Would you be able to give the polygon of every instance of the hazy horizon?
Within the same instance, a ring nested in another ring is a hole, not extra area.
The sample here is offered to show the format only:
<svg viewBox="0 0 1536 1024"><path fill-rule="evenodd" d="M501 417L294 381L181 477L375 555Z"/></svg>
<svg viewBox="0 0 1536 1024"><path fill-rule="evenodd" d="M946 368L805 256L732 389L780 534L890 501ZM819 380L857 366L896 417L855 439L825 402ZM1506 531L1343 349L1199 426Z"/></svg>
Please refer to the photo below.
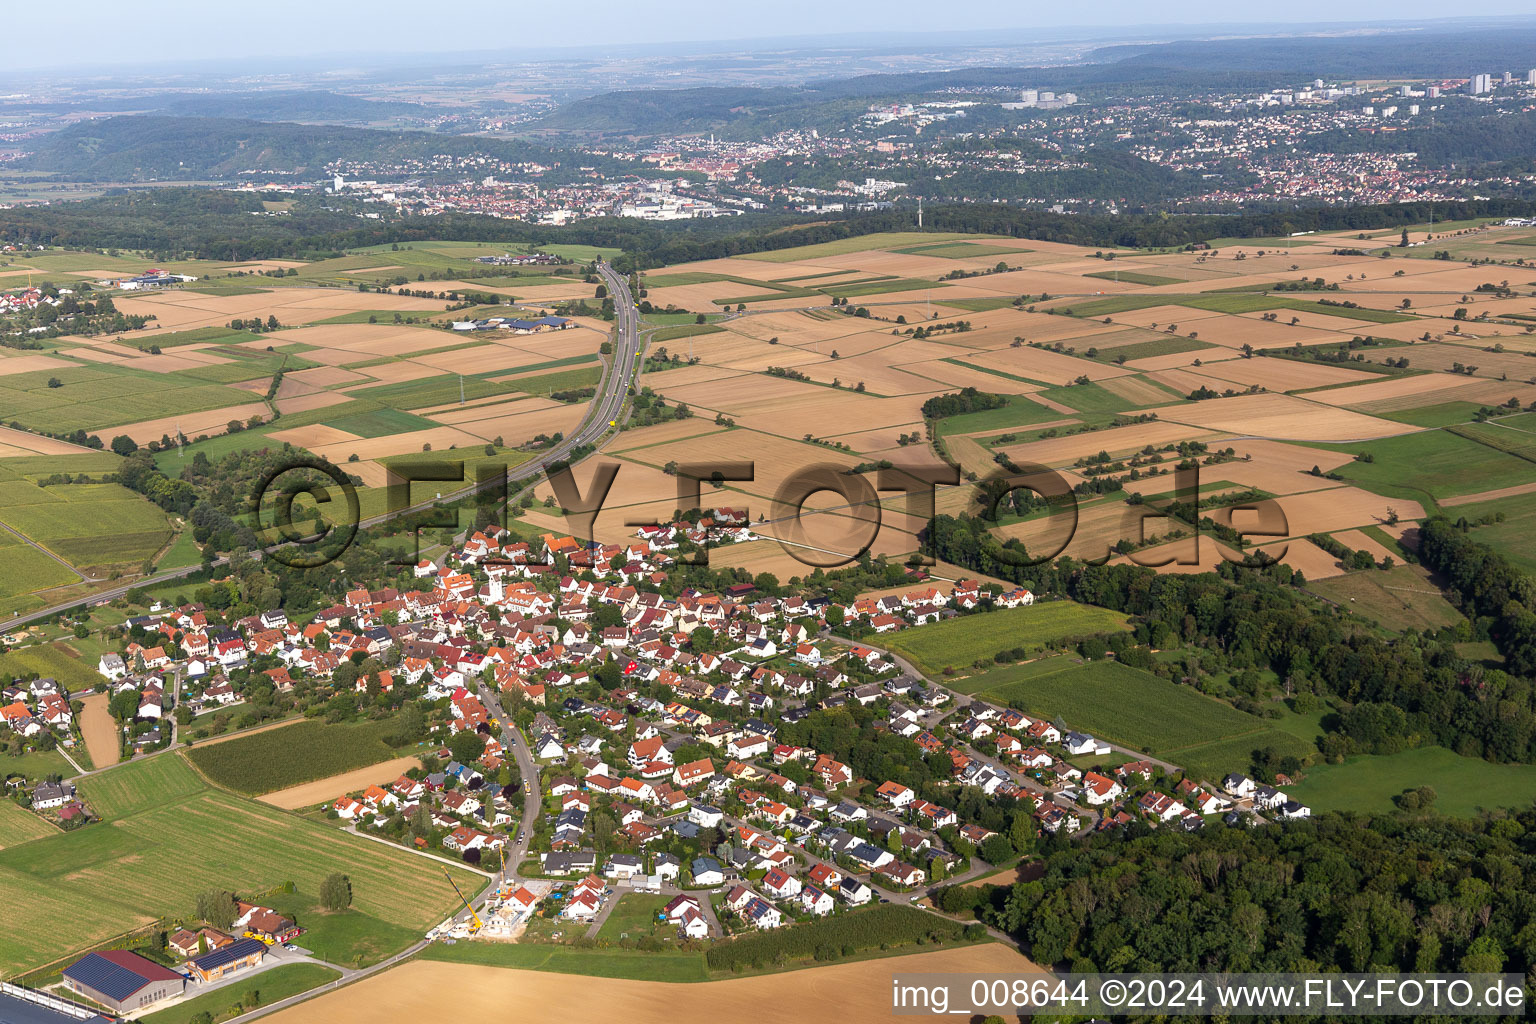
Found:
<svg viewBox="0 0 1536 1024"><path fill-rule="evenodd" d="M1448 26L1534 16L1528 0L1489 0L1476 15L1446 18L1443 5L1425 0L1368 0L1340 19L1338 4L1320 0L1296 0L1286 11L1259 7L1243 13L1218 0L1185 0L1162 22L1146 22L1147 5L1131 0L1102 0L1089 11L1075 6L1028 10L991 0L945 10L945 25L923 27L934 7L918 0L856 0L832 6L801 0L785 0L747 11L721 8L695 0L678 0L641 11L629 4L592 0L577 15L544 7L510 13L490 0L449 0L424 17L420 4L378 0L361 20L353 10L331 9L294 0L270 0L253 15L206 9L194 19L146 18L132 6L89 0L72 8L70 48L36 49L12 57L12 69L32 71L78 71L81 78L98 77L104 68L153 67L176 63L345 60L351 63L388 63L415 58L434 61L455 55L503 54L506 61L538 61L541 51L581 52L610 47L620 52L642 47L694 48L714 42L734 48L780 42L812 47L819 39L830 45L909 45L927 39L938 45L1025 45L1034 31L1057 40L1160 35L1189 35L1223 28L1260 33L1389 29L1427 22ZM90 53L91 64L81 65L80 53ZM989 33L968 43L966 35Z"/></svg>

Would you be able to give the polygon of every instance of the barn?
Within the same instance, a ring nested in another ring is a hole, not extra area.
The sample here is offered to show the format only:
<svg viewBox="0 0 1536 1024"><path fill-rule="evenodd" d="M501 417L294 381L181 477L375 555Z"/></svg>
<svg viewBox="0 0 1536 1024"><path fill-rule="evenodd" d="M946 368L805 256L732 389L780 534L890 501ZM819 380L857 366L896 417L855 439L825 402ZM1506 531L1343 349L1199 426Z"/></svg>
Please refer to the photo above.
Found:
<svg viewBox="0 0 1536 1024"><path fill-rule="evenodd" d="M88 954L64 969L61 974L70 989L119 1014L135 1012L162 1001L181 996L184 990L185 980L182 975L132 952L121 950L110 950Z"/></svg>

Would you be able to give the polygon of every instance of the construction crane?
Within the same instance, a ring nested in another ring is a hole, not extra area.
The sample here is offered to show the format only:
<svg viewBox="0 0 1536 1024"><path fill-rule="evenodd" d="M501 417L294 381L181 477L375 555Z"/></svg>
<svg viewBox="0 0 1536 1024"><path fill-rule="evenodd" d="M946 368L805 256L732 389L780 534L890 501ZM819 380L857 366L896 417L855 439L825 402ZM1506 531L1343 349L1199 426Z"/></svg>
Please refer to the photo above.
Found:
<svg viewBox="0 0 1536 1024"><path fill-rule="evenodd" d="M443 868L445 876L471 916L470 934L474 935L483 928L483 923L445 868Z"/></svg>

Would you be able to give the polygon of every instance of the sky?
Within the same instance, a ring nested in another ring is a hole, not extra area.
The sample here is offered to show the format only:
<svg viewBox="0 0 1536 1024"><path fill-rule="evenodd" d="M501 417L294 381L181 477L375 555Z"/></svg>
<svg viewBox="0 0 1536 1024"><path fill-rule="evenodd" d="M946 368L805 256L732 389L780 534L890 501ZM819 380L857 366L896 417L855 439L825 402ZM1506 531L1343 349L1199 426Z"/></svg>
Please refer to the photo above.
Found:
<svg viewBox="0 0 1536 1024"><path fill-rule="evenodd" d="M76 0L71 4L67 37L56 49L43 45L46 35L32 34L30 45L7 54L10 67L61 68L90 73L80 55L89 55L89 65L160 64L183 61L359 55L447 54L505 49L511 59L555 48L902 32L924 33L999 30L1055 30L1080 26L1101 32L1155 23L1186 26L1250 23L1308 25L1349 19L1352 23L1442 18L1458 11L1439 0L1359 0L1346 6L1334 0L1290 0L1285 4L1237 5L1228 0L1180 0L1155 5L1144 0L1095 0L1091 3L1021 3L1016 0L968 0L964 4L911 0L764 0L751 4L718 0L584 0L580 3L530 3L517 0L370 0L365 4L282 0L236 5L218 4L148 8L119 0ZM1533 15L1531 0L1481 0L1474 12L1480 17Z"/></svg>

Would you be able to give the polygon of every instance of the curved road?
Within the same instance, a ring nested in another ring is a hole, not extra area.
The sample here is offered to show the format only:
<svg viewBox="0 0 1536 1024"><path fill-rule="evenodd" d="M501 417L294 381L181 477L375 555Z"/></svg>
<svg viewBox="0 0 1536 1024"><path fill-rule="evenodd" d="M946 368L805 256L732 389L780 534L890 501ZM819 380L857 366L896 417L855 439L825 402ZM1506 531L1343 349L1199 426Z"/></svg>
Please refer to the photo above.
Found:
<svg viewBox="0 0 1536 1024"><path fill-rule="evenodd" d="M542 475L547 464L564 459L581 445L597 444L621 417L636 376L643 344L639 330L639 316L625 278L604 262L598 262L597 271L615 304L614 351L596 396L577 430L546 452L543 457L509 469L504 476L509 488ZM183 578L201 569L198 564L169 571L1 621L0 633L78 606L113 600L136 588L148 587ZM469 485L408 507L361 520L359 527L370 527L404 515L462 499L481 489L480 485ZM215 567L226 564L228 559L222 556L212 563ZM287 545L272 545L267 552Z"/></svg>

